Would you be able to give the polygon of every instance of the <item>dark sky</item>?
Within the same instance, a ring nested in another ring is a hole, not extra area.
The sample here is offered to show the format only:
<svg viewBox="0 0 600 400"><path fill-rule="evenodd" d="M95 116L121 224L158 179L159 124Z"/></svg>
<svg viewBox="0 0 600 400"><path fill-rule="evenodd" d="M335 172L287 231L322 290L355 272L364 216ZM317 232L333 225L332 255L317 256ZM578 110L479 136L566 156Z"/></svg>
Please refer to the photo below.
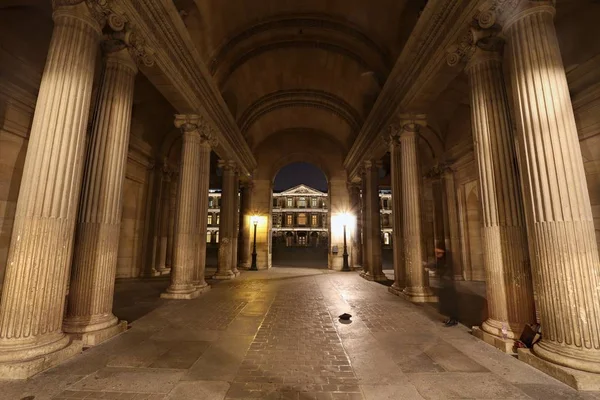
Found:
<svg viewBox="0 0 600 400"><path fill-rule="evenodd" d="M274 191L282 191L301 184L304 184L324 192L326 192L328 187L326 178L322 171L317 167L309 163L297 162L288 165L282 168L275 177L274 186Z"/></svg>

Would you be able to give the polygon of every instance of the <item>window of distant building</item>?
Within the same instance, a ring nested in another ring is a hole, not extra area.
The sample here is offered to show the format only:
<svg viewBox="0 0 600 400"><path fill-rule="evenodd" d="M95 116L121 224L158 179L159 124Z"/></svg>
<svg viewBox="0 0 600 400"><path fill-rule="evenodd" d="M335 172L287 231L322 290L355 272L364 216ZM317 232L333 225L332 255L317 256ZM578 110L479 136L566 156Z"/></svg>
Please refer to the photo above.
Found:
<svg viewBox="0 0 600 400"><path fill-rule="evenodd" d="M300 198L299 197L298 203L298 207L301 208L306 208L306 198L302 198L304 197Z"/></svg>
<svg viewBox="0 0 600 400"><path fill-rule="evenodd" d="M273 207L277 207L278 205L278 201L275 197L273 200Z"/></svg>
<svg viewBox="0 0 600 400"><path fill-rule="evenodd" d="M217 230L215 233L215 242L218 243L219 241L219 233Z"/></svg>
<svg viewBox="0 0 600 400"><path fill-rule="evenodd" d="M293 200L292 198L288 198L287 201L287 206L288 208L292 208L293 206Z"/></svg>
<svg viewBox="0 0 600 400"><path fill-rule="evenodd" d="M305 226L307 223L307 217L305 213L299 213L297 217L297 221L298 225Z"/></svg>
<svg viewBox="0 0 600 400"><path fill-rule="evenodd" d="M384 243L385 245L389 245L390 243L390 236L389 232L385 232L384 235Z"/></svg>
<svg viewBox="0 0 600 400"><path fill-rule="evenodd" d="M207 224L210 225L212 225L212 221L213 217L212 214L208 214Z"/></svg>
<svg viewBox="0 0 600 400"><path fill-rule="evenodd" d="M313 208L317 208L317 198L312 198L311 201L311 207Z"/></svg>
<svg viewBox="0 0 600 400"><path fill-rule="evenodd" d="M209 208L213 208L213 198L211 197L209 197Z"/></svg>
<svg viewBox="0 0 600 400"><path fill-rule="evenodd" d="M286 225L288 226L292 226L293 224L293 216L291 214L287 214L289 215L286 215Z"/></svg>
<svg viewBox="0 0 600 400"><path fill-rule="evenodd" d="M212 235L210 231L208 231L206 237L206 241L207 243L211 243Z"/></svg>
<svg viewBox="0 0 600 400"><path fill-rule="evenodd" d="M388 203L388 199L383 199L383 207L384 209L388 209L389 205Z"/></svg>
<svg viewBox="0 0 600 400"><path fill-rule="evenodd" d="M216 224L219 224L220 222L220 214L216 214Z"/></svg>
<svg viewBox="0 0 600 400"><path fill-rule="evenodd" d="M318 222L318 218L317 215L312 215L311 218L311 224L313 227L317 226Z"/></svg>

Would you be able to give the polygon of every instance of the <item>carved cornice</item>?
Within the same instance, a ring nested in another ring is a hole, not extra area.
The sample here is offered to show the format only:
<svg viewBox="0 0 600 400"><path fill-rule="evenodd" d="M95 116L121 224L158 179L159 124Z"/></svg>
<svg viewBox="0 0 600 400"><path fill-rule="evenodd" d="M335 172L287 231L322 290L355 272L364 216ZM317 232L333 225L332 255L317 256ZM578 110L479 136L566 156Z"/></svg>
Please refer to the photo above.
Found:
<svg viewBox="0 0 600 400"><path fill-rule="evenodd" d="M256 167L256 161L241 134L234 119L200 57L173 3L155 0L112 0L119 2L120 6L145 36L155 50L156 67L163 73L160 80L169 82L170 87L169 91L177 93L177 108L184 112L204 112L216 129L215 133L219 138L218 154L234 158L247 171L253 171ZM173 98L166 93L166 98Z"/></svg>
<svg viewBox="0 0 600 400"><path fill-rule="evenodd" d="M249 106L240 117L238 122L241 132L245 135L253 124L263 116L273 111L284 108L297 107L308 107L322 109L335 114L346 122L351 128L353 132L358 132L363 122L358 112L348 103L342 99L328 92L315 90L295 89L290 90L283 90L268 94L262 97Z"/></svg>

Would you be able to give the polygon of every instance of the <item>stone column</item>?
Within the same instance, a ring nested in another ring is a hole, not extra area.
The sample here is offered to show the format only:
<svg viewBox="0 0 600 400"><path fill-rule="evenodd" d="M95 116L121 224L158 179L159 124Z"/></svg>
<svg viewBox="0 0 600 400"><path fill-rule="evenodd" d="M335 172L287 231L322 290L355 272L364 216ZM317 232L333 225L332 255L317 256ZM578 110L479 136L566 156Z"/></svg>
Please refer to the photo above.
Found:
<svg viewBox="0 0 600 400"><path fill-rule="evenodd" d="M442 173L442 181L443 191L445 198L447 219L447 226L445 230L446 234L446 261L451 267L453 271L454 280L464 280L462 268L462 264L460 238L460 228L458 216L458 208L456 191L453 171L446 167Z"/></svg>
<svg viewBox="0 0 600 400"><path fill-rule="evenodd" d="M197 115L176 115L175 126L182 130L182 139L181 156L175 224L175 236L173 262L171 269L171 282L165 293L161 293L161 298L172 299L192 299L198 297L201 291L194 283L196 272L196 267L195 263L197 255L195 243L197 230L197 215L200 180L200 165L204 139L201 137L200 130L203 123L202 118Z"/></svg>
<svg viewBox="0 0 600 400"><path fill-rule="evenodd" d="M173 262L173 250L175 234L175 214L177 202L177 197L178 187L177 183L178 175L174 170L172 174L170 187L168 195L169 206L168 211L168 231L166 253L166 265L169 270L171 270Z"/></svg>
<svg viewBox="0 0 600 400"><path fill-rule="evenodd" d="M516 155L506 90L504 85L500 39L495 39L489 50L484 50L482 43L472 56L466 68L469 79L471 96L472 124L475 152L478 166L483 220L483 254L486 271L488 310L489 318L481 325L482 333L474 329L474 334L481 337L489 334L501 339L504 333L508 339L514 340L519 338L526 324L535 322L534 311L533 294L521 195L515 161ZM511 351L514 343L512 341L502 350Z"/></svg>
<svg viewBox="0 0 600 400"><path fill-rule="evenodd" d="M198 156L199 160L199 184L197 188L198 202L198 207L196 223L197 234L196 237L196 251L195 270L193 284L199 289L204 291L211 288L206 282L205 278L206 262L206 247L207 243L206 238L208 226L208 207L210 183L210 165L211 147L215 147L216 143L214 135L207 124L201 125L201 135L202 139Z"/></svg>
<svg viewBox="0 0 600 400"><path fill-rule="evenodd" d="M232 270L235 275L239 275L241 273L238 269L238 242L240 225L239 224L240 214L239 209L240 205L239 192L239 175L237 171L235 171L234 182L233 198L232 211L232 221L233 227L231 253L232 251Z"/></svg>
<svg viewBox="0 0 600 400"><path fill-rule="evenodd" d="M409 300L415 302L426 302L437 301L429 285L429 277L423 266L424 255L423 251L422 222L422 178L420 173L419 150L418 146L420 125L414 122L403 124L399 137L401 154L400 158L401 164L400 168L402 189L402 216L406 279L405 286L402 293Z"/></svg>
<svg viewBox="0 0 600 400"><path fill-rule="evenodd" d="M54 365L81 351L81 341L73 341L61 331L65 303L67 282L72 254L76 217L82 179L86 129L88 122L96 56L101 28L84 3L72 6L56 6L53 15L55 24L38 96L25 160L8 257L0 306L0 377L22 380Z"/></svg>
<svg viewBox="0 0 600 400"><path fill-rule="evenodd" d="M360 237L361 229L360 219L361 209L360 186L351 182L350 187L350 198L352 214L353 214L355 218L354 225L351 230L352 232L351 255L352 264L351 267L356 270L361 269L362 263L362 249Z"/></svg>
<svg viewBox="0 0 600 400"><path fill-rule="evenodd" d="M241 186L240 209L240 240L238 244L238 248L239 260L238 267L244 269L249 269L251 264L251 248L252 244L251 231L253 228L250 221L251 215L250 207L251 203L252 186L251 182L246 182Z"/></svg>
<svg viewBox="0 0 600 400"><path fill-rule="evenodd" d="M381 249L381 235L380 212L379 187L379 171L378 164L373 161L366 161L364 165L365 173L365 186L366 192L364 198L366 210L365 219L365 228L366 237L364 237L368 251L368 270L362 274L363 278L370 280L381 282L388 281L382 270Z"/></svg>
<svg viewBox="0 0 600 400"><path fill-rule="evenodd" d="M367 234L366 217L367 213L366 202L366 181L365 172L364 168L361 172L361 214L360 212L361 238L362 268L361 276L364 276L369 270L370 255L368 246L367 245Z"/></svg>
<svg viewBox="0 0 600 400"><path fill-rule="evenodd" d="M63 324L64 331L82 339L84 344L88 346L95 345L127 329L127 321L120 322L112 313L113 299L122 211L122 195L129 141L135 76L137 72L137 67L128 50L125 48L107 55L98 108L89 144L77 225L69 296L66 317Z"/></svg>
<svg viewBox="0 0 600 400"><path fill-rule="evenodd" d="M165 160L162 171L162 180L159 210L160 215L158 231L158 244L157 271L162 275L167 274L170 269L167 264L167 260L169 229L169 223L171 196L171 175Z"/></svg>
<svg viewBox="0 0 600 400"><path fill-rule="evenodd" d="M235 217L233 211L234 206L235 184L236 175L235 170L235 163L232 161L220 161L219 164L223 171L223 177L220 214L219 235L219 244L217 272L214 274L213 279L232 279L237 276L232 267L232 260L233 250L232 252L234 229Z"/></svg>
<svg viewBox="0 0 600 400"><path fill-rule="evenodd" d="M400 295L405 286L406 280L406 274L404 256L404 247L402 217L402 189L401 156L400 137L401 127L394 125L390 128L390 143L389 147L391 163L390 171L391 175L392 205L392 224L393 230L392 237L393 255L394 277L394 282L388 290L393 294Z"/></svg>
<svg viewBox="0 0 600 400"><path fill-rule="evenodd" d="M543 333L542 340L534 346L533 352L542 359L578 370L600 373L600 271L592 211L575 120L553 20L555 10L550 1L521 1L521 7L505 26L518 132L521 172L533 270L538 296Z"/></svg>

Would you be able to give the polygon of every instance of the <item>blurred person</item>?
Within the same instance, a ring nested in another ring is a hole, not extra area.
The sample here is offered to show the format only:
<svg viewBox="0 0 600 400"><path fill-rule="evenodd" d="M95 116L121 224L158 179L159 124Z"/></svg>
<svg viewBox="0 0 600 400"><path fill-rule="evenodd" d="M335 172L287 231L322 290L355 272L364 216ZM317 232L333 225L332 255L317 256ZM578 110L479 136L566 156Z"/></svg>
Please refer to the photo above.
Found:
<svg viewBox="0 0 600 400"><path fill-rule="evenodd" d="M441 286L439 298L440 305L439 309L440 313L448 318L443 322L445 326L450 327L458 324L458 295L455 287L455 283L453 277L453 272L451 266L447 264L447 259L445 250L439 248L435 248L435 251L437 270Z"/></svg>

